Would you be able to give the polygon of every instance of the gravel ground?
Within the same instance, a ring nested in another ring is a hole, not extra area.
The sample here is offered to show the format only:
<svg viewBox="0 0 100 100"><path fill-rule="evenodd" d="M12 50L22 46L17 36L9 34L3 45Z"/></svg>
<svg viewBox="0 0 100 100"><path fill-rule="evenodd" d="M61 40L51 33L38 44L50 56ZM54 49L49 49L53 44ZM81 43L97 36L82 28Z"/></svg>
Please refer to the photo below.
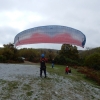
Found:
<svg viewBox="0 0 100 100"><path fill-rule="evenodd" d="M39 66L37 65L29 65L11 64L0 64L0 100L100 100L100 88L99 86L95 86L91 84L87 83L83 81L77 81L67 78L62 77L55 74L51 75L48 72L47 75L49 77L45 78L40 78L39 75ZM73 74L68 74L71 75Z"/></svg>

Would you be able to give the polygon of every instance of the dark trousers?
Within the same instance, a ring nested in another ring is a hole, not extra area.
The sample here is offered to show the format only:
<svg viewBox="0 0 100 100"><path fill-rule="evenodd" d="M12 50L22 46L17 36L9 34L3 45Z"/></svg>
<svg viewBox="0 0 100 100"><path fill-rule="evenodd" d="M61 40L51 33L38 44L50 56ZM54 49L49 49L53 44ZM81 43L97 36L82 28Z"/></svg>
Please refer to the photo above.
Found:
<svg viewBox="0 0 100 100"><path fill-rule="evenodd" d="M68 74L70 72L66 71L65 70L65 74Z"/></svg>
<svg viewBox="0 0 100 100"><path fill-rule="evenodd" d="M40 77L42 77L42 73L44 70L44 74L46 78L46 68L42 69L41 67L40 70Z"/></svg>
<svg viewBox="0 0 100 100"><path fill-rule="evenodd" d="M52 63L52 69L54 67L54 63Z"/></svg>

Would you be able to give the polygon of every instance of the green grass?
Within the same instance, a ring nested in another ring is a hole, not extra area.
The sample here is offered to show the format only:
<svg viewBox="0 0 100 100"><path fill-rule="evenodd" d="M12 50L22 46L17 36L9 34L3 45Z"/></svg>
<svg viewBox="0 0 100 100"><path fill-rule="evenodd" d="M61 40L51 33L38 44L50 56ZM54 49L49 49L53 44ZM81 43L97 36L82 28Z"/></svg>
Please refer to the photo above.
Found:
<svg viewBox="0 0 100 100"><path fill-rule="evenodd" d="M71 69L72 73L68 75L65 74L65 67L67 67L63 65L59 65L55 64L53 69L50 63L46 63L47 68L47 72L48 72L53 75L58 74L56 75L63 76L63 78L69 78L75 81L81 81L82 80L95 85L98 85L97 82L93 81L93 80L86 77L86 75L81 73L77 72L78 69L74 69L74 68L69 66ZM34 64L35 63L25 63L28 64L32 65L33 64L34 66ZM39 65L38 66L41 64L37 63L35 65ZM72 74L72 75L71 76L71 74Z"/></svg>
<svg viewBox="0 0 100 100"><path fill-rule="evenodd" d="M22 88L24 90L31 90L31 88L30 84L24 84Z"/></svg>
<svg viewBox="0 0 100 100"><path fill-rule="evenodd" d="M11 97L13 90L18 89L19 84L20 83L16 81L12 81L0 80L0 86L2 86L2 88L0 92L0 97L1 95L2 99L6 100L7 98L7 100Z"/></svg>
<svg viewBox="0 0 100 100"><path fill-rule="evenodd" d="M27 97L28 96L31 96L33 93L33 91L28 91L30 92L26 92Z"/></svg>
<svg viewBox="0 0 100 100"><path fill-rule="evenodd" d="M72 73L67 74L69 75L65 74L65 67L67 66L61 65L55 65L53 69L50 64L47 64L47 71L51 74L55 74L65 77L69 77L69 78L73 77L73 79L75 75L75 78L79 78L84 77L84 75L77 72L77 70L72 68L73 67L70 67L72 72ZM72 75L71 76L71 74L72 74Z"/></svg>
<svg viewBox="0 0 100 100"><path fill-rule="evenodd" d="M71 73L67 74L69 75L65 74L65 67L67 66L61 65L55 65L53 69L51 66L52 65L47 63L46 66L47 64L47 71L51 74L53 75L56 74L60 76L63 76L63 78L68 78L73 80L74 81L85 81L94 85L96 85L98 84L94 81L90 79L86 78L86 75L78 72L77 70L79 69L74 69L74 68L69 66L71 69Z"/></svg>
<svg viewBox="0 0 100 100"><path fill-rule="evenodd" d="M52 68L51 63L46 63L47 68L47 72L48 72L53 75L58 74L56 75L63 76L63 78L69 78L75 81L82 81L80 80L85 81L89 83L93 84L97 86L98 85L96 81L94 81L91 79L87 78L85 74L79 73L77 70L79 69L74 69L74 68L69 66L71 69L72 73L68 75L65 74L65 67L67 67L63 65L59 65L55 64L54 67L55 68ZM40 66L40 64L38 63L35 64L36 65ZM35 63L30 63L28 64L32 64L35 65L33 64ZM27 63L26 62L26 64L27 64ZM72 74L72 75L71 76L71 74Z"/></svg>

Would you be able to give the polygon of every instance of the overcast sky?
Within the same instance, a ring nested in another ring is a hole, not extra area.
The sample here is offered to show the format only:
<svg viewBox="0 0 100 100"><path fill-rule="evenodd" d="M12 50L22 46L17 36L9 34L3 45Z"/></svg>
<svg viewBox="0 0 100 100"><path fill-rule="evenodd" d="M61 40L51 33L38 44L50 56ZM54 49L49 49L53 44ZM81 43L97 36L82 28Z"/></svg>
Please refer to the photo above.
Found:
<svg viewBox="0 0 100 100"><path fill-rule="evenodd" d="M14 37L20 32L27 29L39 26L50 25L61 25L71 27L79 30L85 34L86 36L86 44L84 49L80 47L77 46L79 50L80 49L85 50L87 47L92 48L96 47L100 47L100 0L0 0L0 47L4 46L2 45L4 44L13 43L14 41ZM61 45L55 44L57 45L39 44L35 44L31 45L19 46L18 48L28 47L35 48L43 48L60 49L61 47Z"/></svg>

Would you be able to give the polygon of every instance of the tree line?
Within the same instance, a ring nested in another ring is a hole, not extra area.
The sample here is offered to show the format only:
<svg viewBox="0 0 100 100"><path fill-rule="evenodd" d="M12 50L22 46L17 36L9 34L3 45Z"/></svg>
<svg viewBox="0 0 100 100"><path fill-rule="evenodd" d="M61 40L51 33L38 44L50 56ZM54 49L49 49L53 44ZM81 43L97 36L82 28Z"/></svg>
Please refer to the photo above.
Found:
<svg viewBox="0 0 100 100"><path fill-rule="evenodd" d="M92 68L96 70L100 70L100 47L91 49L89 49L82 51L77 50L77 48L78 47L67 44L63 44L61 47L61 50L45 49L40 49L26 48L18 49L11 43L8 44L4 44L2 48L0 48L0 62L3 63L22 63L25 61L21 58L24 57L26 61L27 60L33 62L38 63L40 59L42 53L44 53L48 63L52 63L51 62L53 58L56 64L57 64L73 66L86 66L90 68Z"/></svg>

